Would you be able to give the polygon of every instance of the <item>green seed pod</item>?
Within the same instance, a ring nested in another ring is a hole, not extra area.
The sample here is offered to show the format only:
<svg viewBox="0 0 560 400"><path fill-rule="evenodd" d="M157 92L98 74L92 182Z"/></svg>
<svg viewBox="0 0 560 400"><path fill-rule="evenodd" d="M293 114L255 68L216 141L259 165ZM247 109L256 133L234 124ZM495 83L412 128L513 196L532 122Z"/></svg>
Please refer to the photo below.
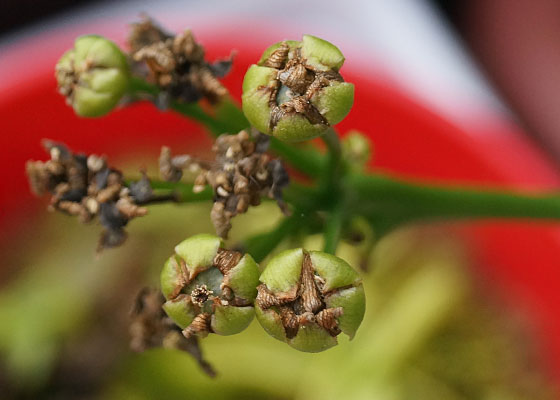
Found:
<svg viewBox="0 0 560 400"><path fill-rule="evenodd" d="M341 332L353 338L363 318L365 310L365 296L359 275L343 260L335 256L316 251L306 251L299 248L282 252L273 258L261 275L255 307L257 319L266 331L275 338L288 344L298 350L306 352L320 352L336 345L338 336Z"/></svg>
<svg viewBox="0 0 560 400"><path fill-rule="evenodd" d="M84 117L97 117L108 113L116 106L127 89L129 81L129 67L125 56L116 44L102 37L93 35L87 35L76 38L74 48L66 52L56 64L55 73L58 82L59 92L66 97L68 104L72 106L77 114Z"/></svg>
<svg viewBox="0 0 560 400"><path fill-rule="evenodd" d="M352 106L354 94L354 85L344 81L338 71L344 62L344 57L338 48L326 41L310 35L304 35L302 41L286 41L275 44L267 49L259 62L248 69L243 82L243 110L250 123L260 131L286 141L302 141L321 135L328 127L336 124L346 117Z"/></svg>
<svg viewBox="0 0 560 400"><path fill-rule="evenodd" d="M188 338L194 335L204 337L209 333L228 335L239 333L249 325L254 315L253 303L257 293L259 270L257 265L250 255L224 249L222 240L216 236L207 234L199 234L185 240L175 247L175 254L169 258L165 264L160 276L162 292L167 300L162 307L173 321L183 329L183 334Z"/></svg>

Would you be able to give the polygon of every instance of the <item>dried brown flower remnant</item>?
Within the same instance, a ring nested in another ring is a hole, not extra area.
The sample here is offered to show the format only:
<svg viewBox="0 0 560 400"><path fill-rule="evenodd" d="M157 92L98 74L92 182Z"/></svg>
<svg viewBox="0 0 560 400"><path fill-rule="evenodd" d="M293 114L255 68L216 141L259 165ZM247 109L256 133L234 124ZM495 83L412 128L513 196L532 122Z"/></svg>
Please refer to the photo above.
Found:
<svg viewBox="0 0 560 400"><path fill-rule="evenodd" d="M135 22L131 24L131 30L128 39L128 44L133 54L142 48L142 47L150 45L154 43L164 41L174 36L165 31L160 27L150 18L146 15L141 15L141 18L139 22Z"/></svg>
<svg viewBox="0 0 560 400"><path fill-rule="evenodd" d="M191 298L192 303L199 306L201 308L204 304L210 297L213 293L213 291L208 289L207 285L203 284L203 285L198 286L192 291L190 296Z"/></svg>
<svg viewBox="0 0 560 400"><path fill-rule="evenodd" d="M210 164L193 158L189 155L172 156L169 147L162 147L159 159L159 167L160 175L165 181L176 182L182 178L183 174L183 170L188 170L192 173L199 173L201 166L207 169L210 169Z"/></svg>
<svg viewBox="0 0 560 400"><path fill-rule="evenodd" d="M218 79L226 75L231 68L232 58L221 60L211 64L204 60L205 50L195 39L191 31L187 30L175 36L169 35L154 24L150 19L145 18L141 22L134 25L129 40L132 59L138 63L144 63L147 69L144 73L150 81L159 86L162 91L156 101L165 107L163 103L172 99L176 99L187 102L195 102L204 97L213 104L219 101L229 93Z"/></svg>
<svg viewBox="0 0 560 400"><path fill-rule="evenodd" d="M225 275L233 268L238 264L242 257L242 253L236 251L223 249L219 249L214 259L214 265L219 269L221 273Z"/></svg>
<svg viewBox="0 0 560 400"><path fill-rule="evenodd" d="M178 349L185 351L193 356L205 373L212 377L216 375L215 370L203 357L197 337L185 338L181 333L181 331L162 309L165 299L159 290L145 288L140 291L137 297L134 307L131 313L132 320L129 329L131 337L130 347L133 351L142 352L150 348L157 347L162 347Z"/></svg>
<svg viewBox="0 0 560 400"><path fill-rule="evenodd" d="M148 179L145 175L139 182L132 182L127 186L123 180L121 172L108 166L104 157L72 153L65 145L46 140L42 143L51 157L49 161L28 161L26 169L32 191L39 196L50 193L51 197L48 210L58 211L77 216L81 222L86 223L97 217L104 229L99 241L98 250L117 246L123 243L126 238L124 228L130 219L146 215L147 209L141 206L155 199Z"/></svg>
<svg viewBox="0 0 560 400"><path fill-rule="evenodd" d="M270 56L264 61L263 65L267 67L278 69L283 69L286 63L290 49L289 45L285 42L282 42L278 48L272 52Z"/></svg>
<svg viewBox="0 0 560 400"><path fill-rule="evenodd" d="M288 174L279 160L270 158L266 153L268 142L267 136L260 134L255 134L254 140L245 129L236 135L223 135L217 138L212 149L215 154L215 161L211 163L200 162L186 155L172 157L168 148L164 147L160 157L160 172L163 179L172 180L180 179L183 169L199 169L200 173L195 180L194 192L199 192L207 185L212 186L214 193L214 204L210 214L218 236L226 238L231 227L232 218L247 211L249 207L260 204L262 195L276 200L283 212L287 213L287 209L282 199L282 190L289 182Z"/></svg>
<svg viewBox="0 0 560 400"><path fill-rule="evenodd" d="M320 293L314 278L314 271L309 253L304 253L304 257L302 266L301 281L299 289L299 302L294 305L305 312L317 313L323 307L323 303L320 297Z"/></svg>

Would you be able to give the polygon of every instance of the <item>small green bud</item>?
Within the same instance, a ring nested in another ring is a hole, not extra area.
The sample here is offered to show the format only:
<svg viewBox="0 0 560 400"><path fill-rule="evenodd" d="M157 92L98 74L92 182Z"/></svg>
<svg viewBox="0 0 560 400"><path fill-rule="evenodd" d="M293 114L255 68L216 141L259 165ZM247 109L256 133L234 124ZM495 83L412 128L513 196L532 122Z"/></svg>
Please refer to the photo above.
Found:
<svg viewBox="0 0 560 400"><path fill-rule="evenodd" d="M309 35L304 35L302 41L284 41L273 45L266 50L259 62L248 69L243 82L243 110L250 123L260 131L286 141L300 141L310 139L324 133L328 127L336 124L343 120L352 107L354 95L354 85L344 81L338 71L344 62L344 57L338 48L325 40Z"/></svg>
<svg viewBox="0 0 560 400"><path fill-rule="evenodd" d="M335 256L316 251L306 251L299 248L285 251L272 258L261 276L255 306L257 319L266 331L275 338L288 344L298 350L308 352L320 352L336 345L338 336L341 332L353 338L363 318L365 310L365 296L360 277L345 261Z"/></svg>
<svg viewBox="0 0 560 400"><path fill-rule="evenodd" d="M125 56L116 44L105 38L94 35L87 35L76 38L74 48L66 52L57 63L55 70L55 74L58 82L59 92L67 98L67 103L72 106L77 114L84 117L98 117L108 113L116 106L127 89L129 81L129 67Z"/></svg>
<svg viewBox="0 0 560 400"><path fill-rule="evenodd" d="M363 169L372 156L370 140L362 133L358 131L350 131L342 140L342 149L345 160L353 167L359 170Z"/></svg>
<svg viewBox="0 0 560 400"><path fill-rule="evenodd" d="M183 241L175 247L175 254L168 259L160 275L162 292L167 300L163 307L168 316L183 329L183 334L188 338L194 335L204 337L210 332L222 335L232 335L240 332L248 326L254 317L254 309L252 305L257 294L259 270L257 265L250 255L224 249L222 240L217 236L206 234L199 234Z"/></svg>

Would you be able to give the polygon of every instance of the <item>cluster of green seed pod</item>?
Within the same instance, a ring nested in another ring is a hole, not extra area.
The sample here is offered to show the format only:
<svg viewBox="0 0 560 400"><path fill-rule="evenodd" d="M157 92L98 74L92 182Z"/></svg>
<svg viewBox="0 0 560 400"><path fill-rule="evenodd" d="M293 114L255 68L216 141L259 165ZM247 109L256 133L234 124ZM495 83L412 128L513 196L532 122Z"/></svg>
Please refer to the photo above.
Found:
<svg viewBox="0 0 560 400"><path fill-rule="evenodd" d="M161 273L161 289L167 300L163 307L168 316L180 327L187 338L193 336L204 337L211 333L230 335L242 332L250 323L255 315L266 332L296 349L305 352L320 352L337 344L337 336L342 332L352 339L362 320L365 310L365 298L360 276L344 260L323 252L295 249L282 252L271 259L262 273L250 255L224 249L222 240L215 235L199 234L183 241L175 249L175 254L168 259Z"/></svg>
<svg viewBox="0 0 560 400"><path fill-rule="evenodd" d="M243 331L255 316L270 335L301 351L318 352L337 345L337 336L343 332L352 339L363 317L365 306L364 291L358 274L344 260L325 253L296 249L283 252L272 258L261 274L257 264L250 255L226 249L218 236L200 234L179 243L161 271L161 289L166 300L163 307L166 313L181 329L185 337L204 337L210 333L228 336ZM301 41L283 41L269 47L256 65L249 67L243 82L243 111L248 120L257 130L285 141L300 141L319 136L346 117L353 104L354 86L344 81L339 71L345 59L338 48L325 40L305 34ZM77 38L74 48L65 53L56 65L56 75L60 91L78 115L92 117L104 115L116 106L129 88L130 70L126 57L116 44L102 37L90 35ZM358 167L363 166L370 150L359 136L347 140L347 151L359 156Z"/></svg>
<svg viewBox="0 0 560 400"><path fill-rule="evenodd" d="M300 141L310 139L325 133L327 129L343 120L351 109L354 97L354 85L345 81L339 71L345 59L340 50L331 43L311 35L304 35L301 41L288 40L277 43L266 49L258 63L249 68L243 81L242 109L249 122L259 131L286 141ZM77 38L73 49L66 52L55 66L59 90L79 116L96 117L107 114L117 105L127 91L130 81L130 68L126 57L116 44L105 38L94 35L88 35ZM223 96L228 91L220 85Z"/></svg>

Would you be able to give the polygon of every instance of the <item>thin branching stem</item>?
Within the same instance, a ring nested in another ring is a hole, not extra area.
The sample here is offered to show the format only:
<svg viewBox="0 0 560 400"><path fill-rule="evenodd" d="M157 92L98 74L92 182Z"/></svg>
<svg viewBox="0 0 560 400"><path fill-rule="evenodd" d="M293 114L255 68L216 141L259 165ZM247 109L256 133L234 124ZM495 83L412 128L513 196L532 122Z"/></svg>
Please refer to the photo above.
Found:
<svg viewBox="0 0 560 400"><path fill-rule="evenodd" d="M346 173L342 157L338 134L330 128L322 138L328 149L327 156L322 155L308 147L288 144L272 138L270 149L297 170L310 177L318 179L319 190L312 189L313 195L309 198L293 184L287 191L291 193L294 204L299 204L308 210L324 210L334 214L328 217L324 231L326 248L330 251L335 251L339 228L345 221L335 218L336 208L342 197L351 199L350 204L344 203L343 208L350 207L373 222L377 221L388 231L398 224L421 220L497 218L543 219L560 220L560 194L531 195L502 190L430 185L397 179L386 175ZM226 113L209 114L197 104L189 104L172 101L169 108L202 124L215 136L224 133L235 133L244 120L241 110L235 106L228 107ZM179 192L181 202L210 200L213 196L209 188L198 194L192 193L192 185L182 184L171 184L166 187L160 182L153 189L172 189ZM159 89L139 78L133 78L131 89L131 97L157 96Z"/></svg>
<svg viewBox="0 0 560 400"><path fill-rule="evenodd" d="M216 113L216 115L212 115L208 113L197 103L186 103L175 101L171 101L169 105L170 109L199 123L205 127L215 137L225 133L236 133L239 129L240 125L239 121L246 121L242 111L237 107L233 106L227 108L228 113ZM311 177L317 177L321 175L323 161L323 157L315 151L310 153L309 149L302 149L282 142L272 137L270 146L271 150L289 164L299 171ZM133 98L142 98L147 95L151 97L157 96L159 89L153 85L140 78L134 77L131 80L130 93ZM250 124L246 122L245 127L249 128Z"/></svg>
<svg viewBox="0 0 560 400"><path fill-rule="evenodd" d="M243 250L254 258L256 262L260 262L268 255L285 239L289 236L295 233L302 222L302 218L297 215L284 218L276 225L276 227L269 231L251 237L244 241Z"/></svg>

